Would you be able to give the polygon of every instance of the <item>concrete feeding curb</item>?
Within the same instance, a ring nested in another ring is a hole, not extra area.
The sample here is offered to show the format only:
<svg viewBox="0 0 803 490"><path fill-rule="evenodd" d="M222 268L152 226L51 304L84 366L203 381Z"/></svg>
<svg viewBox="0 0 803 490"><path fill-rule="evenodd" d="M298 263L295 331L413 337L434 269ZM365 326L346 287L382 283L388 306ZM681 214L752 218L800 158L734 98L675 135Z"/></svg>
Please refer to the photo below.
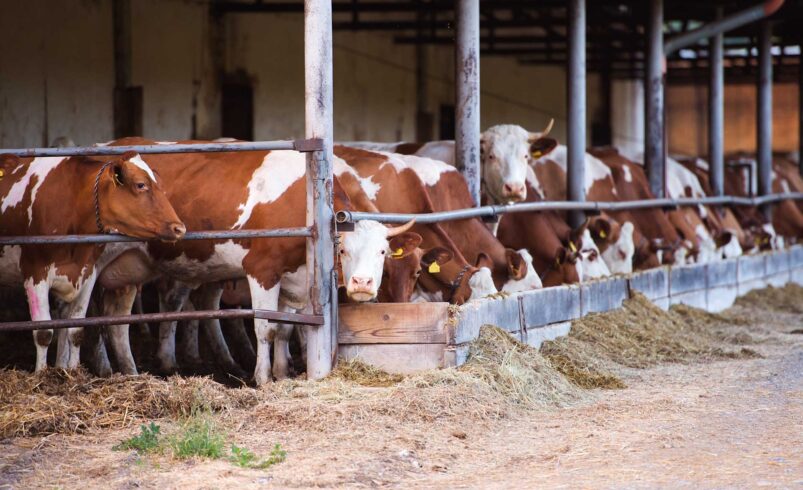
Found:
<svg viewBox="0 0 803 490"><path fill-rule="evenodd" d="M594 281L580 285L561 286L474 301L458 308L444 303L341 305L339 343L339 356L344 359L359 358L384 370L403 373L462 365L467 359L470 343L476 339L483 325L495 325L505 330L522 342L537 348L545 341L567 335L571 327L571 321L591 313L616 310L636 290L663 309L681 303L713 312L721 311L733 305L736 298L752 290L770 286L781 287L790 282L803 285L803 246L797 245L786 250L742 257L710 263L658 268Z"/></svg>

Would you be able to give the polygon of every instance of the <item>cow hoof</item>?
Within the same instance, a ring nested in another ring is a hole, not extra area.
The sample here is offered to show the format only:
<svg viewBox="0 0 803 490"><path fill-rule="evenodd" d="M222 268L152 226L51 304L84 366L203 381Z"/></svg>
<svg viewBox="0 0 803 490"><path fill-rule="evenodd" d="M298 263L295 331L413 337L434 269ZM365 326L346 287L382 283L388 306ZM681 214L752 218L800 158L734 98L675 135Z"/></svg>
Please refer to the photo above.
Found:
<svg viewBox="0 0 803 490"><path fill-rule="evenodd" d="M170 376L178 373L179 369L177 365L158 364L160 365L157 368L157 373L164 376Z"/></svg>

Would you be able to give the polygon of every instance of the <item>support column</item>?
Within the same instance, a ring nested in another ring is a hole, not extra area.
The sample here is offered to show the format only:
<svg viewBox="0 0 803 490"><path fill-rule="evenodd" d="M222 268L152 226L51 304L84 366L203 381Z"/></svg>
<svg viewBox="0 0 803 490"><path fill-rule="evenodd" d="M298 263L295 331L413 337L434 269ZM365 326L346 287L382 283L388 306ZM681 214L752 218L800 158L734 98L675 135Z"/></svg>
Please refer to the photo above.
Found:
<svg viewBox="0 0 803 490"><path fill-rule="evenodd" d="M709 64L710 74L709 97L709 129L708 133L709 141L709 179L715 197L724 195L724 78L723 55L723 34L719 34L709 38ZM723 13L722 7L717 7L716 19L721 20Z"/></svg>
<svg viewBox="0 0 803 490"><path fill-rule="evenodd" d="M480 99L479 0L457 0L456 11L456 27L457 31L455 61L456 104L455 153L456 166L465 177L475 206L480 206L480 133Z"/></svg>
<svg viewBox="0 0 803 490"><path fill-rule="evenodd" d="M772 25L767 19L761 23L758 47L758 54L759 74L757 84L757 152L758 174L758 193L760 197L772 193L772 183L771 179L772 165L772 98L773 78L771 49L772 45ZM768 204L762 210L767 218L771 220L771 208Z"/></svg>
<svg viewBox="0 0 803 490"><path fill-rule="evenodd" d="M799 44L800 48L799 61L799 111L798 115L799 123L799 143L798 162L800 175L803 176L803 31L801 31Z"/></svg>
<svg viewBox="0 0 803 490"><path fill-rule="evenodd" d="M130 0L120 0L112 3L113 37L115 85L113 91L113 120L114 124L113 133L114 138L139 135L143 134L142 121L142 87L132 87L132 47L131 4Z"/></svg>
<svg viewBox="0 0 803 490"><path fill-rule="evenodd" d="M424 10L424 5L418 2L418 7L417 18L419 25L417 31L418 41L415 47L416 67L416 142L427 142L433 140L433 118L432 114L429 110L429 81L428 77L429 53L429 47L423 41L425 34L424 29L422 25L427 16Z"/></svg>
<svg viewBox="0 0 803 490"><path fill-rule="evenodd" d="M567 196L569 201L585 201L585 191L584 186L585 176L586 122L586 10L585 0L570 0L568 12L568 37L567 86L568 127L567 140ZM570 211L569 216L569 224L574 228L578 227L586 220L583 211Z"/></svg>
<svg viewBox="0 0 803 490"><path fill-rule="evenodd" d="M306 189L307 193L307 225L313 229L313 237L307 239L308 282L313 313L324 316L324 324L318 327L307 326L307 379L320 379L331 371L336 353L337 317L336 271L334 265L334 240L335 232L332 194L333 184L333 132L332 7L329 0L305 0L305 117L307 138L320 138L324 140L324 150L308 153L307 158Z"/></svg>
<svg viewBox="0 0 803 490"><path fill-rule="evenodd" d="M663 0L650 0L649 17L647 23L647 57L645 69L645 169L651 190L656 198L664 198L665 166L664 96L664 70L665 66L663 36Z"/></svg>

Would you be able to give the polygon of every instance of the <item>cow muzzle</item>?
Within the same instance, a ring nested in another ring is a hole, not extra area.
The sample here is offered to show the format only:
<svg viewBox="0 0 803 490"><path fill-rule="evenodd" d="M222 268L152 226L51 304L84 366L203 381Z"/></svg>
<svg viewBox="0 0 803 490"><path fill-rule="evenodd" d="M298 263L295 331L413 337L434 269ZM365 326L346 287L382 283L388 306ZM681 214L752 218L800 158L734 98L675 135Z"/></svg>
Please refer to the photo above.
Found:
<svg viewBox="0 0 803 490"><path fill-rule="evenodd" d="M358 277L352 276L347 285L347 294L349 298L359 302L365 302L373 300L377 295L377 289L374 280L371 278Z"/></svg>
<svg viewBox="0 0 803 490"><path fill-rule="evenodd" d="M173 242L183 238L186 232L186 226L180 222L170 223L171 224L166 225L160 237L161 240L169 242Z"/></svg>
<svg viewBox="0 0 803 490"><path fill-rule="evenodd" d="M517 202L522 201L526 198L526 187L524 183L517 183L505 183L503 187L503 197L508 200L513 202Z"/></svg>

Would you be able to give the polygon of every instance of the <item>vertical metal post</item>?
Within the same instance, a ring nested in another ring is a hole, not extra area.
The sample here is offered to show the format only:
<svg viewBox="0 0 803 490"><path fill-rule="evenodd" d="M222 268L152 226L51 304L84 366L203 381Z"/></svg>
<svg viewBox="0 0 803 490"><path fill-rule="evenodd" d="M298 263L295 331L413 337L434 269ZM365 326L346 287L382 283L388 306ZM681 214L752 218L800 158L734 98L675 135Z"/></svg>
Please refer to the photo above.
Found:
<svg viewBox="0 0 803 490"><path fill-rule="evenodd" d="M306 224L313 229L313 236L307 239L307 260L311 305L315 314L324 315L324 324L318 327L308 326L307 343L307 379L320 379L331 371L336 350L337 316L336 297L336 282L334 263L334 240L335 232L332 194L333 186L333 132L332 7L329 0L305 0L305 117L307 138L320 138L324 140L324 150L308 153L306 178L307 198Z"/></svg>
<svg viewBox="0 0 803 490"><path fill-rule="evenodd" d="M586 123L586 10L585 0L570 0L568 12L568 45L569 51L567 71L568 83L567 97L568 117L567 152L567 193L569 201L585 201L585 191L584 187L585 177ZM570 226L575 228L581 225L585 218L583 211L572 211L569 215Z"/></svg>
<svg viewBox="0 0 803 490"><path fill-rule="evenodd" d="M709 38L709 62L710 74L709 97L709 130L708 134L709 142L709 178L714 196L724 196L724 76L723 53L723 34L719 34ZM716 19L721 20L723 13L722 6L717 7Z"/></svg>
<svg viewBox="0 0 803 490"><path fill-rule="evenodd" d="M803 32L801 30L799 44L800 49L798 66L799 72L799 111L798 115L799 123L799 143L798 162L800 175L803 176Z"/></svg>
<svg viewBox="0 0 803 490"><path fill-rule="evenodd" d="M663 37L663 0L650 0L649 17L647 23L647 60L645 68L645 167L651 190L656 198L664 198L665 166L664 98L664 69L665 65Z"/></svg>
<svg viewBox="0 0 803 490"><path fill-rule="evenodd" d="M429 105L429 89L428 68L429 62L428 47L423 41L425 34L423 24L427 17L426 6L419 0L417 0L416 5L418 9L416 17L418 24L417 33L418 41L415 46L416 68L416 142L426 142L431 140L433 136L433 118L428 109Z"/></svg>
<svg viewBox="0 0 803 490"><path fill-rule="evenodd" d="M479 41L480 37L479 0L456 0L456 24L457 32L455 58L456 107L455 150L456 165L466 179L475 206L480 206L480 58Z"/></svg>
<svg viewBox="0 0 803 490"><path fill-rule="evenodd" d="M758 53L759 74L757 82L757 151L758 173L758 192L759 196L770 194L772 190L771 174L772 170L772 90L773 86L772 57L771 49L772 45L772 26L769 20L764 20L761 25L759 38ZM768 220L772 217L770 206L764 206L763 211Z"/></svg>

